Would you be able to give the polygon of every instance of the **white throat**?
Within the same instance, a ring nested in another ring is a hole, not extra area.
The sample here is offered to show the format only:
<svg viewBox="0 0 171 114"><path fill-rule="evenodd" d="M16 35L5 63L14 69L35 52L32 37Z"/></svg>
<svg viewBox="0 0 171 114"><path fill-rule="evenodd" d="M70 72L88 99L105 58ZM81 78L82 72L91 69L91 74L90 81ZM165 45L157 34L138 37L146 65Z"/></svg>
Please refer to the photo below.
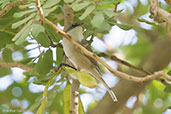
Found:
<svg viewBox="0 0 171 114"><path fill-rule="evenodd" d="M76 27L71 30L67 32L72 38L72 40L79 42L83 39L84 39L82 28L83 27L79 26L77 27Z"/></svg>

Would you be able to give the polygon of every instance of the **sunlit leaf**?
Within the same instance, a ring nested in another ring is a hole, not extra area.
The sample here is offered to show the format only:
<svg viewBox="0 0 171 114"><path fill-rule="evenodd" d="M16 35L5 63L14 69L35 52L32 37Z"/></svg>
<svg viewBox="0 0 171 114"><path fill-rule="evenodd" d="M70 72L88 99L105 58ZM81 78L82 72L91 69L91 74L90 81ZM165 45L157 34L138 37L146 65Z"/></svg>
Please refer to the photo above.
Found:
<svg viewBox="0 0 171 114"><path fill-rule="evenodd" d="M91 2L89 1L82 1L84 2L72 5L73 10L75 11L79 11L83 9L88 6Z"/></svg>
<svg viewBox="0 0 171 114"><path fill-rule="evenodd" d="M93 78L90 74L83 72L77 72L79 82L83 85L89 87L90 88L94 88L98 87L98 84L95 78Z"/></svg>
<svg viewBox="0 0 171 114"><path fill-rule="evenodd" d="M20 12L13 13L15 14L13 15L15 18L19 18L25 15L33 12L37 10L35 9L31 9L29 10L24 11Z"/></svg>
<svg viewBox="0 0 171 114"><path fill-rule="evenodd" d="M44 9L44 15L45 17L49 15L49 13L50 13L54 11L59 7L55 6L49 9Z"/></svg>
<svg viewBox="0 0 171 114"><path fill-rule="evenodd" d="M63 94L63 110L64 114L70 114L70 97L71 89L71 85L68 81L67 84L64 89Z"/></svg>
<svg viewBox="0 0 171 114"><path fill-rule="evenodd" d="M95 78L93 77L88 73L77 71L76 71L73 69L69 67L65 67L66 70L70 75L71 76L76 79L78 79L81 84L90 88L94 88L98 87L98 84Z"/></svg>
<svg viewBox="0 0 171 114"><path fill-rule="evenodd" d="M40 33L45 31L44 27L42 25L38 24L33 24L32 27L32 35L35 37L37 37L39 34Z"/></svg>
<svg viewBox="0 0 171 114"><path fill-rule="evenodd" d="M91 23L94 27L101 28L103 24L104 20L104 16L102 12L97 12L93 18L93 21L92 19Z"/></svg>
<svg viewBox="0 0 171 114"><path fill-rule="evenodd" d="M79 18L80 20L84 20L96 7L93 5L92 5L88 7L87 8L84 12Z"/></svg>
<svg viewBox="0 0 171 114"><path fill-rule="evenodd" d="M63 94L63 104L64 104L63 108L64 114L70 114L70 99L71 89L71 85L68 81L64 89ZM79 98L79 114L85 114L84 111L82 103L80 97Z"/></svg>
<svg viewBox="0 0 171 114"><path fill-rule="evenodd" d="M33 20L30 20L18 33L13 37L12 41L16 41L18 38L19 40L19 38L22 34L23 33L28 29L26 28L30 28L31 24L32 24Z"/></svg>
<svg viewBox="0 0 171 114"><path fill-rule="evenodd" d="M13 24L12 25L12 29L14 29L20 26L28 21L33 18L33 17L37 14L33 13L31 14L27 17L22 20L17 22Z"/></svg>
<svg viewBox="0 0 171 114"><path fill-rule="evenodd" d="M47 0L43 6L41 7L44 8L50 8L60 2L60 0Z"/></svg>
<svg viewBox="0 0 171 114"><path fill-rule="evenodd" d="M20 9L24 9L28 7L33 7L34 6L35 8L36 4L37 3L28 3L30 4L20 5L19 6Z"/></svg>
<svg viewBox="0 0 171 114"><path fill-rule="evenodd" d="M103 10L103 13L109 17L110 18L115 17L113 16L118 16L120 13L112 11L114 10L112 9L105 9L107 10Z"/></svg>
<svg viewBox="0 0 171 114"><path fill-rule="evenodd" d="M64 0L65 3L71 3L75 0Z"/></svg>
<svg viewBox="0 0 171 114"><path fill-rule="evenodd" d="M121 1L122 0L105 0L98 2L98 8L102 9L113 8L114 7L114 3L115 4Z"/></svg>
<svg viewBox="0 0 171 114"><path fill-rule="evenodd" d="M25 29L25 30L19 37L16 41L15 44L18 45L22 44L26 39L29 35L29 34L31 27L32 26L30 26Z"/></svg>

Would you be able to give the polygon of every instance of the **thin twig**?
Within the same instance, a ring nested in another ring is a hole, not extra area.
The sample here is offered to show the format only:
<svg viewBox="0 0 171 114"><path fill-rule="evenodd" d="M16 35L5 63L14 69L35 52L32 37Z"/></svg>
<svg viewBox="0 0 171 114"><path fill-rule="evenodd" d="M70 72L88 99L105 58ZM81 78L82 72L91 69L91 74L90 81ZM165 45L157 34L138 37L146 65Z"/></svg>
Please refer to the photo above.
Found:
<svg viewBox="0 0 171 114"><path fill-rule="evenodd" d="M9 3L5 8L0 11L0 18L9 12L12 8L22 4L25 4L26 2L26 0L21 0L23 1Z"/></svg>
<svg viewBox="0 0 171 114"><path fill-rule="evenodd" d="M99 55L98 53L98 56L103 57L107 58L106 57L117 62L122 64L135 70L143 73L147 75L150 75L151 73L143 69L144 68L137 67L123 60L122 60L116 56L115 55L109 56L108 55L104 53L100 53Z"/></svg>
<svg viewBox="0 0 171 114"><path fill-rule="evenodd" d="M9 63L5 62L0 62L0 68L5 68L16 67L20 68L29 72L32 72L33 68L31 67L29 67L20 63L11 63L7 62Z"/></svg>
<svg viewBox="0 0 171 114"><path fill-rule="evenodd" d="M118 3L114 4L115 6L114 12L117 12L117 8L120 3L119 1Z"/></svg>
<svg viewBox="0 0 171 114"><path fill-rule="evenodd" d="M171 81L171 77L164 73L165 72L160 71L155 73L151 75L147 75L146 77L135 77L131 75L129 75L125 73L118 71L112 68L99 57L95 54L89 51L85 48L76 42L72 40L71 36L70 36L63 31L62 31L55 25L43 16L43 11L41 7L40 2L39 0L36 0L36 7L37 7L40 18L42 21L48 24L54 29L55 29L55 31L66 38L73 46L80 50L80 51L88 56L92 57L95 60L99 62L103 65L111 72L117 76L131 81L138 82L143 82L148 81L159 78L160 76L164 76L167 80Z"/></svg>

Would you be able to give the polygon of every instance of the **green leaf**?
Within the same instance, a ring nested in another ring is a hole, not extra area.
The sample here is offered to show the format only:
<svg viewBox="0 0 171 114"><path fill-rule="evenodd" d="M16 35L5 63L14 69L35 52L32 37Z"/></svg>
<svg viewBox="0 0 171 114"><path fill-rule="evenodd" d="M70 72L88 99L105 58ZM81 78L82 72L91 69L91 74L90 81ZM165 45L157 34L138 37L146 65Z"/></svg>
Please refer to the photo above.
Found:
<svg viewBox="0 0 171 114"><path fill-rule="evenodd" d="M167 73L167 74L171 76L171 71L170 69Z"/></svg>
<svg viewBox="0 0 171 114"><path fill-rule="evenodd" d="M38 57L39 57L38 60L37 64L36 64L33 72L36 73L34 72L41 74L38 72L41 72L41 68L40 68L42 60L44 54L44 50Z"/></svg>
<svg viewBox="0 0 171 114"><path fill-rule="evenodd" d="M68 81L64 89L63 94L63 108L64 114L70 114L70 99L71 89L71 85ZM83 106L79 95L79 114L85 114L84 111Z"/></svg>
<svg viewBox="0 0 171 114"><path fill-rule="evenodd" d="M7 45L11 43L12 43L12 39L13 35L9 34L11 33L5 32L1 32L0 30L0 49L5 47Z"/></svg>
<svg viewBox="0 0 171 114"><path fill-rule="evenodd" d="M35 58L33 56L32 58L28 58L24 59L21 61L20 62L20 63L25 64L29 63L30 62Z"/></svg>
<svg viewBox="0 0 171 114"><path fill-rule="evenodd" d="M169 106L168 109L171 109L171 106Z"/></svg>
<svg viewBox="0 0 171 114"><path fill-rule="evenodd" d="M52 50L50 49L45 52L47 53L42 53L42 56L39 57L39 60L35 67L36 72L37 72L42 75L44 75L48 73L51 69L52 67L53 69L53 57Z"/></svg>
<svg viewBox="0 0 171 114"><path fill-rule="evenodd" d="M49 15L49 13L53 12L54 11L59 7L55 6L53 7L48 9L44 9L44 15L45 17Z"/></svg>
<svg viewBox="0 0 171 114"><path fill-rule="evenodd" d="M98 4L98 8L102 9L113 8L114 7L114 3L115 4L121 1L122 0L102 0L104 1L100 1Z"/></svg>
<svg viewBox="0 0 171 114"><path fill-rule="evenodd" d="M90 88L94 88L98 87L98 83L97 83L96 79L89 74L84 72L77 72L79 82L83 85L89 87Z"/></svg>
<svg viewBox="0 0 171 114"><path fill-rule="evenodd" d="M37 14L33 13L31 14L26 18L24 18L24 19L13 24L12 25L12 29L14 29L20 26L28 21L33 18L33 17Z"/></svg>
<svg viewBox="0 0 171 114"><path fill-rule="evenodd" d="M64 0L65 3L71 3L75 0Z"/></svg>
<svg viewBox="0 0 171 114"><path fill-rule="evenodd" d="M111 4L115 4L119 2L121 2L121 0L104 0L102 1L101 1L97 4L102 5Z"/></svg>
<svg viewBox="0 0 171 114"><path fill-rule="evenodd" d="M2 53L2 58L4 62L13 62L12 55L12 50L7 48L5 48Z"/></svg>
<svg viewBox="0 0 171 114"><path fill-rule="evenodd" d="M59 3L61 1L59 0L47 0L43 6L41 7L44 8L50 8L55 5Z"/></svg>
<svg viewBox="0 0 171 114"><path fill-rule="evenodd" d="M111 28L110 24L109 24L105 21L104 21L101 27L97 29L97 33L98 32L105 34L109 33L109 32Z"/></svg>
<svg viewBox="0 0 171 114"><path fill-rule="evenodd" d="M81 103L80 95L79 97L79 114L85 114L82 102Z"/></svg>
<svg viewBox="0 0 171 114"><path fill-rule="evenodd" d="M64 52L62 48L58 47L56 50L56 55L57 53L56 58L56 63L58 67L62 62L63 60L63 54Z"/></svg>
<svg viewBox="0 0 171 114"><path fill-rule="evenodd" d="M45 24L45 28L48 33L49 37L55 42L58 43L62 38L62 36L61 35L56 33L56 32L52 27L47 24Z"/></svg>
<svg viewBox="0 0 171 114"><path fill-rule="evenodd" d="M164 90L166 93L171 93L171 86L166 86Z"/></svg>
<svg viewBox="0 0 171 114"><path fill-rule="evenodd" d="M70 111L70 95L71 89L71 85L68 81L64 89L63 94L63 110L64 114L71 114L69 113Z"/></svg>
<svg viewBox="0 0 171 114"><path fill-rule="evenodd" d="M20 9L24 9L29 7L33 7L34 6L35 8L36 4L37 3L28 3L30 4L20 5L19 6Z"/></svg>
<svg viewBox="0 0 171 114"><path fill-rule="evenodd" d="M128 30L132 29L132 26L124 24L117 24L119 23L115 24L122 29L124 30Z"/></svg>
<svg viewBox="0 0 171 114"><path fill-rule="evenodd" d="M71 5L72 9L75 11L79 11L83 9L88 6L91 2L89 1L84 1L81 3Z"/></svg>
<svg viewBox="0 0 171 114"><path fill-rule="evenodd" d="M102 12L97 12L93 18L93 20L91 22L92 25L97 28L101 28L104 22L104 16Z"/></svg>
<svg viewBox="0 0 171 114"><path fill-rule="evenodd" d="M81 84L85 86L90 88L94 88L98 87L98 84L95 78L88 73L83 72L79 71L77 71L69 67L65 67L66 71L70 74L69 75L75 79L78 79Z"/></svg>
<svg viewBox="0 0 171 114"><path fill-rule="evenodd" d="M12 41L16 41L18 38L19 40L19 38L22 34L23 33L27 30L28 27L30 27L33 21L34 20L30 20L20 31L21 32L19 32L13 37Z"/></svg>
<svg viewBox="0 0 171 114"><path fill-rule="evenodd" d="M91 12L93 12L96 7L94 5L90 5L92 6L89 6L79 18L80 20L84 20Z"/></svg>
<svg viewBox="0 0 171 114"><path fill-rule="evenodd" d="M36 37L34 37L38 43L39 43L43 46L45 47L49 47L50 45L50 41L45 33L41 32L42 33L38 33L40 34Z"/></svg>
<svg viewBox="0 0 171 114"><path fill-rule="evenodd" d="M32 33L33 37L36 37L40 34L38 33L45 32L45 30L43 26L39 24L33 24L32 27Z"/></svg>
<svg viewBox="0 0 171 114"><path fill-rule="evenodd" d="M29 35L29 34L31 27L30 25L29 27L25 29L25 30L16 41L15 44L18 45L22 44L26 39Z"/></svg>
<svg viewBox="0 0 171 114"><path fill-rule="evenodd" d="M0 68L0 77L8 75L12 73L11 68Z"/></svg>
<svg viewBox="0 0 171 114"><path fill-rule="evenodd" d="M113 16L118 16L120 13L117 12L117 13L114 12L112 8L110 9L103 10L103 13L109 17L110 18L115 17Z"/></svg>
<svg viewBox="0 0 171 114"><path fill-rule="evenodd" d="M20 12L14 13L13 17L18 18L19 18L25 15L36 11L38 9L32 9L24 11Z"/></svg>

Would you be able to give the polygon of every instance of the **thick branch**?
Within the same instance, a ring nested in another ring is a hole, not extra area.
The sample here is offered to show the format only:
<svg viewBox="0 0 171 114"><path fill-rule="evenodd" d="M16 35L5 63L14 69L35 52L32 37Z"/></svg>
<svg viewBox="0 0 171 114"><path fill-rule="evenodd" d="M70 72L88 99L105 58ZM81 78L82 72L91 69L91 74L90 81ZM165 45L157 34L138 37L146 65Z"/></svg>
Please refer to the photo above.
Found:
<svg viewBox="0 0 171 114"><path fill-rule="evenodd" d="M99 57L95 54L89 51L85 48L76 42L72 40L72 39L69 35L62 31L55 25L43 16L43 11L41 7L40 2L39 0L36 0L36 7L37 5L39 15L41 20L46 23L50 25L51 27L55 29L56 32L63 36L69 41L70 41L71 44L85 54L91 57L95 60L96 60L106 67L108 70L117 76L123 78L127 80L138 82L142 82L149 81L154 79L158 79L156 78L160 77L159 74L164 74L160 71L161 72L156 72L156 73L152 75L147 75L149 76L144 78L142 77L134 77L131 75L129 75L127 74L116 70L111 67L106 63ZM169 75L164 75L164 76L167 80L171 81L171 77L167 76Z"/></svg>
<svg viewBox="0 0 171 114"><path fill-rule="evenodd" d="M170 40L171 38L171 13L170 13L159 7L158 2L158 0L150 0L150 11L152 15L153 18L160 23L161 22L166 22L167 24L169 36ZM170 6L170 2L168 2L169 4Z"/></svg>
<svg viewBox="0 0 171 114"><path fill-rule="evenodd" d="M28 72L32 72L33 68L27 66L20 63L12 63L0 62L0 68L6 68L13 67L17 67L27 71Z"/></svg>
<svg viewBox="0 0 171 114"><path fill-rule="evenodd" d="M5 8L0 11L0 18L9 12L12 8L22 4L25 4L26 2L26 0L21 0L23 1L15 2L11 3L6 6Z"/></svg>

